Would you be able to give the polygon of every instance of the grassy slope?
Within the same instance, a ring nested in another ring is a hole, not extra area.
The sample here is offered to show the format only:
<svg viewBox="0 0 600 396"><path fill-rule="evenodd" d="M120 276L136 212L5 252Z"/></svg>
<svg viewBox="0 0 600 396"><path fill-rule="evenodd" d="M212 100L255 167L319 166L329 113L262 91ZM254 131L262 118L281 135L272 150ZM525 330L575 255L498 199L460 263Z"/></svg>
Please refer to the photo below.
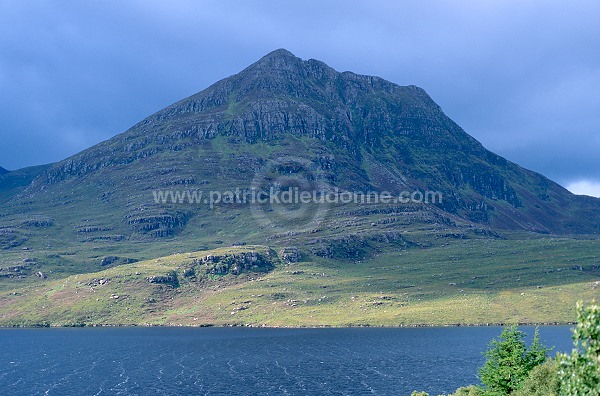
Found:
<svg viewBox="0 0 600 396"><path fill-rule="evenodd" d="M362 262L352 262L308 256L301 262L278 266L269 274L249 273L240 275L208 276L191 282L182 276L184 264L201 255L267 248L254 246L219 249L215 251L185 254L115 267L98 273L72 276L60 280L46 281L0 294L0 325L32 325L42 323L53 325L89 324L230 325L308 326L382 325L386 326L417 325L479 324L513 322L532 323L570 322L574 320L573 309L576 300L600 299L599 240L578 240L563 238L527 239L503 239L450 240L433 247L393 251L391 247ZM179 288L147 282L148 276L164 274L176 270L181 281ZM102 278L110 280L105 285L89 286Z"/></svg>

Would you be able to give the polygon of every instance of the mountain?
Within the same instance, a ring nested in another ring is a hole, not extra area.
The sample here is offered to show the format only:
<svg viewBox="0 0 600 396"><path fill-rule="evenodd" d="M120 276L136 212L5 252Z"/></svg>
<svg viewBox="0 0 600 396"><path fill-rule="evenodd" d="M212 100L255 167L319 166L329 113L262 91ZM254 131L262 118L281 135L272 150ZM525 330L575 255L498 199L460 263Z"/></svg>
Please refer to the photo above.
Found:
<svg viewBox="0 0 600 396"><path fill-rule="evenodd" d="M400 86L377 77L338 72L318 60L302 60L285 50L274 51L240 72L149 116L123 133L58 163L0 174L0 325L180 324L187 325L387 325L526 322L571 322L574 302L594 298L598 292L600 241L599 199L574 195L554 182L490 152L445 115L440 107L418 86Z"/></svg>
<svg viewBox="0 0 600 396"><path fill-rule="evenodd" d="M37 168L11 187L9 194L0 195L2 225L0 245L9 261L19 262L26 251L40 253L35 269L47 265L64 274L96 270L103 265L116 265L178 252L217 248L222 245L257 243L283 249L300 245L305 254L361 260L383 243L401 246L426 246L437 238L467 238L515 231L548 234L600 234L599 199L578 197L541 175L525 169L489 151L446 116L424 90L415 86L400 86L377 77L338 72L318 60L303 60L282 49L268 54L244 70L150 116L120 135L46 168ZM252 186L266 188L353 192L438 192L444 198L432 203L355 203L279 208L275 205L246 205L236 202L219 202L211 207L206 197L195 204L157 200L156 193L202 191L206 194L248 189ZM0 187L7 189L9 182L0 178Z"/></svg>
<svg viewBox="0 0 600 396"><path fill-rule="evenodd" d="M0 175L3 174L7 173L9 172L5 169L1 167L0 168Z"/></svg>

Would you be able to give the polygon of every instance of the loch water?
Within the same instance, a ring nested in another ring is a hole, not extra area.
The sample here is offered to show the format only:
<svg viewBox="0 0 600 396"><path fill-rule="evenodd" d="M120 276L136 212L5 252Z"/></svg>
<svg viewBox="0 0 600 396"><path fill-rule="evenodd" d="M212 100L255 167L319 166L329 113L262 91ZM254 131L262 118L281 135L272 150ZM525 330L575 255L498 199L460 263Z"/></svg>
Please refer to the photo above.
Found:
<svg viewBox="0 0 600 396"><path fill-rule="evenodd" d="M477 370L484 362L483 353L489 341L503 330L499 327L275 329L263 328L133 328L0 329L0 394L7 395L306 395L409 395L414 390L424 390L433 395L454 391L457 387L478 383ZM570 329L566 326L545 326L540 328L541 338L547 346L554 346L556 351L571 351L572 345ZM535 328L521 327L529 334L529 342Z"/></svg>

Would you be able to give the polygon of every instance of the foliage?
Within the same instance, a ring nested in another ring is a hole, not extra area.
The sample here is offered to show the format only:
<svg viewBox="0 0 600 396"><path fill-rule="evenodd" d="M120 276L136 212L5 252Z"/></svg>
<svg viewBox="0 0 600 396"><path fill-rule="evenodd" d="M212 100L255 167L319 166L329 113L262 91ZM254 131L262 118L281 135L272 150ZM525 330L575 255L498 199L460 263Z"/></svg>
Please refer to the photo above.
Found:
<svg viewBox="0 0 600 396"><path fill-rule="evenodd" d="M478 396L483 395L483 391L480 387L472 385L470 385L470 386L458 388L453 395L448 395L451 396Z"/></svg>
<svg viewBox="0 0 600 396"><path fill-rule="evenodd" d="M546 362L547 358L547 352L550 350L541 343L539 335L539 329L540 328L536 327L532 343L528 351L529 361L527 362L528 366L527 367L529 371Z"/></svg>
<svg viewBox="0 0 600 396"><path fill-rule="evenodd" d="M533 368L529 374L528 378L524 381L522 385L514 394L516 396L557 396L559 393L560 383L558 379L558 365L555 360L549 359L548 361Z"/></svg>
<svg viewBox="0 0 600 396"><path fill-rule="evenodd" d="M561 384L561 395L575 396L600 395L600 306L594 303L588 307L584 307L581 303L578 303L577 308L578 321L576 326L573 330L573 336L575 348L570 355L566 354L558 354L559 365L559 369L558 373Z"/></svg>
<svg viewBox="0 0 600 396"><path fill-rule="evenodd" d="M528 350L524 340L526 334L518 329L516 325L506 326L498 340L492 340L486 353L487 360L479 372L480 378L486 389L486 394L495 395L507 395L511 394L519 388L522 383L528 376L532 369L546 360L547 349L540 343L538 330L536 329L531 347Z"/></svg>
<svg viewBox="0 0 600 396"><path fill-rule="evenodd" d="M468 386L459 388L452 394L448 394L447 396L481 396L484 394L482 388L472 385ZM413 391L411 396L429 396L428 392L421 391L423 392ZM445 396L447 395L438 395L441 396Z"/></svg>

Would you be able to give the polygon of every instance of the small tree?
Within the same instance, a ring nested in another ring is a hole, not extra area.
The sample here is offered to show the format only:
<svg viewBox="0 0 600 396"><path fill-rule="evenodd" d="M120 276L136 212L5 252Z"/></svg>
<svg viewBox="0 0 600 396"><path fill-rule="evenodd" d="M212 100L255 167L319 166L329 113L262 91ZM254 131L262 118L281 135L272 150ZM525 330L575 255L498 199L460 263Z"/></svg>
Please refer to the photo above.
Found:
<svg viewBox="0 0 600 396"><path fill-rule="evenodd" d="M559 371L558 373L561 384L561 395L576 396L585 396L600 395L600 306L594 303L587 307L583 307L582 303L577 303L577 313L578 321L576 326L573 330L573 336L575 348L570 355L564 354L558 354L557 358L559 362Z"/></svg>
<svg viewBox="0 0 600 396"><path fill-rule="evenodd" d="M544 363L547 359L547 352L550 350L541 343L539 335L539 329L537 326L535 329L532 343L527 353L528 357L526 360L527 366L527 371L529 372L538 366Z"/></svg>
<svg viewBox="0 0 600 396"><path fill-rule="evenodd" d="M479 371L480 378L485 387L488 394L509 395L519 388L522 382L528 377L529 373L532 369L546 360L548 350L539 342L539 333L537 327L534 335L534 339L531 347L528 351L524 339L526 334L518 329L516 325L505 327L498 340L492 340L486 353L487 360L484 365Z"/></svg>

